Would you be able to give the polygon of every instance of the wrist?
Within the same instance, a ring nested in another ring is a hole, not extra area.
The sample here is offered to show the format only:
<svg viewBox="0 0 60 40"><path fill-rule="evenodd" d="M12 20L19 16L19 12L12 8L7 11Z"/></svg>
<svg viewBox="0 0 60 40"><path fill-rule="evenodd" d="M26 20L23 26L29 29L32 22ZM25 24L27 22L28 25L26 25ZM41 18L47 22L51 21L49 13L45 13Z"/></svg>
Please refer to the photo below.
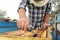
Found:
<svg viewBox="0 0 60 40"><path fill-rule="evenodd" d="M19 18L26 18L26 15L25 14L21 14L20 13Z"/></svg>
<svg viewBox="0 0 60 40"><path fill-rule="evenodd" d="M42 22L48 24L48 22L44 21L46 22Z"/></svg>
<svg viewBox="0 0 60 40"><path fill-rule="evenodd" d="M27 19L27 17L25 16L20 16L19 19Z"/></svg>
<svg viewBox="0 0 60 40"><path fill-rule="evenodd" d="M28 18L25 16L19 16L19 18Z"/></svg>
<svg viewBox="0 0 60 40"><path fill-rule="evenodd" d="M43 22L43 24L49 24L47 22Z"/></svg>
<svg viewBox="0 0 60 40"><path fill-rule="evenodd" d="M43 22L44 23L48 23L48 20L45 18Z"/></svg>
<svg viewBox="0 0 60 40"><path fill-rule="evenodd" d="M48 23L43 23L43 25L48 26Z"/></svg>

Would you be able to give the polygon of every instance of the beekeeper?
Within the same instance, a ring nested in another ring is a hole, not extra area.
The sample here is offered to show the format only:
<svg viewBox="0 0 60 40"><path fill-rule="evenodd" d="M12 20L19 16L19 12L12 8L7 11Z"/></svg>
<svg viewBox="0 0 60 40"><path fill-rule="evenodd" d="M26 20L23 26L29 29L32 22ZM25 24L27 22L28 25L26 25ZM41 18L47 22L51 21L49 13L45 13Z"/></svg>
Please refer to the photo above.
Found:
<svg viewBox="0 0 60 40"><path fill-rule="evenodd" d="M42 29L43 30L47 28L48 26L48 22L50 17L52 5L52 0L19 0L21 1L19 7L18 8L19 20L17 22L18 28L19 28L25 31L32 29L35 29L37 26L39 30ZM29 10L29 14L27 19L26 12L26 8L27 6Z"/></svg>

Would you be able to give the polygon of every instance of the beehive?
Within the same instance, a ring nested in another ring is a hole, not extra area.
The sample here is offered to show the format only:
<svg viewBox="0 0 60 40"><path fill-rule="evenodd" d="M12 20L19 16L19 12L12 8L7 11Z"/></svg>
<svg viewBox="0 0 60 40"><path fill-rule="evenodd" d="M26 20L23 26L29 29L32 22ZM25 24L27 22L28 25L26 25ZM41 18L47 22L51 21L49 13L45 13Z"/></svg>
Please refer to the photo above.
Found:
<svg viewBox="0 0 60 40"><path fill-rule="evenodd" d="M0 40L51 40L53 39L45 38L38 38L36 37L37 38L30 37L26 37L14 36L6 36L2 35L4 36L0 35Z"/></svg>
<svg viewBox="0 0 60 40"><path fill-rule="evenodd" d="M23 36L17 36L14 34L18 34L16 33L20 34L21 32L20 33L18 32L22 30L12 31L14 32L8 32L0 35L0 40L52 40L52 37L50 32L51 30L50 26L47 30L49 31L47 32L46 32L46 29L42 34L40 39L40 37L28 37L33 35L32 34L31 32L26 32L28 33L21 35ZM48 35L46 39L46 34L47 33L48 33ZM41 30L40 34L42 32ZM15 35L15 36L14 37L14 35Z"/></svg>

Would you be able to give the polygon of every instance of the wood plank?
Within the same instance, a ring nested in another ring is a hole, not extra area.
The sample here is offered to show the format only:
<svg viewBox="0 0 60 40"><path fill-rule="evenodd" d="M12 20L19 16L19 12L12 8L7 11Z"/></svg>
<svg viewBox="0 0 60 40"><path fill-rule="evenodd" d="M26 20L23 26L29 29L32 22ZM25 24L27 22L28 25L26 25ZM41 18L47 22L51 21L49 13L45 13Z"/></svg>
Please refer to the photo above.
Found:
<svg viewBox="0 0 60 40"><path fill-rule="evenodd" d="M0 40L51 40L53 39L45 38L40 38L34 37L36 38L30 37L26 37L14 36L8 36L0 35Z"/></svg>
<svg viewBox="0 0 60 40"><path fill-rule="evenodd" d="M44 39L52 39L51 30L52 30L51 27L48 27L48 29L43 31L33 30L30 32L29 31L17 30L17 31L7 32L7 33L2 34L3 36L0 35L0 37L5 37L6 39L11 38L15 40L14 38L16 38L16 40L18 39L18 40L20 39L23 40L23 39L21 39L20 37L24 38L24 40L27 40L28 39L30 40L29 38L33 38L35 40L36 37L36 40L40 40L40 39L43 39L44 40ZM38 34L34 37L35 34ZM24 38L25 36L26 38ZM48 36L47 33L48 33ZM47 35L47 38L46 35ZM47 31L48 30L48 32ZM27 37L29 37L27 38ZM7 37L7 38L6 37ZM32 40L32 39L31 39Z"/></svg>

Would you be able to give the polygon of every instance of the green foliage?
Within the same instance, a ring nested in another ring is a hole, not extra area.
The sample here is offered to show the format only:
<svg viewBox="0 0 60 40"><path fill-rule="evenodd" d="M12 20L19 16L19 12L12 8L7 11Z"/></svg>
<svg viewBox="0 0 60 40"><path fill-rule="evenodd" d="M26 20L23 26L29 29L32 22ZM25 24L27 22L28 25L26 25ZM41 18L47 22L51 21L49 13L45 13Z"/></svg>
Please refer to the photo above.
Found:
<svg viewBox="0 0 60 40"><path fill-rule="evenodd" d="M57 20L56 19L57 14L60 12L60 2L55 2L54 5L55 11L52 11L51 18L51 23L52 23L56 22L53 20Z"/></svg>
<svg viewBox="0 0 60 40"><path fill-rule="evenodd" d="M4 11L0 10L0 18L4 18L5 14L6 16L6 11Z"/></svg>
<svg viewBox="0 0 60 40"><path fill-rule="evenodd" d="M60 2L55 2L54 5L55 11L52 11L51 17L52 16L53 17L57 14L58 14L59 11L60 13Z"/></svg>

